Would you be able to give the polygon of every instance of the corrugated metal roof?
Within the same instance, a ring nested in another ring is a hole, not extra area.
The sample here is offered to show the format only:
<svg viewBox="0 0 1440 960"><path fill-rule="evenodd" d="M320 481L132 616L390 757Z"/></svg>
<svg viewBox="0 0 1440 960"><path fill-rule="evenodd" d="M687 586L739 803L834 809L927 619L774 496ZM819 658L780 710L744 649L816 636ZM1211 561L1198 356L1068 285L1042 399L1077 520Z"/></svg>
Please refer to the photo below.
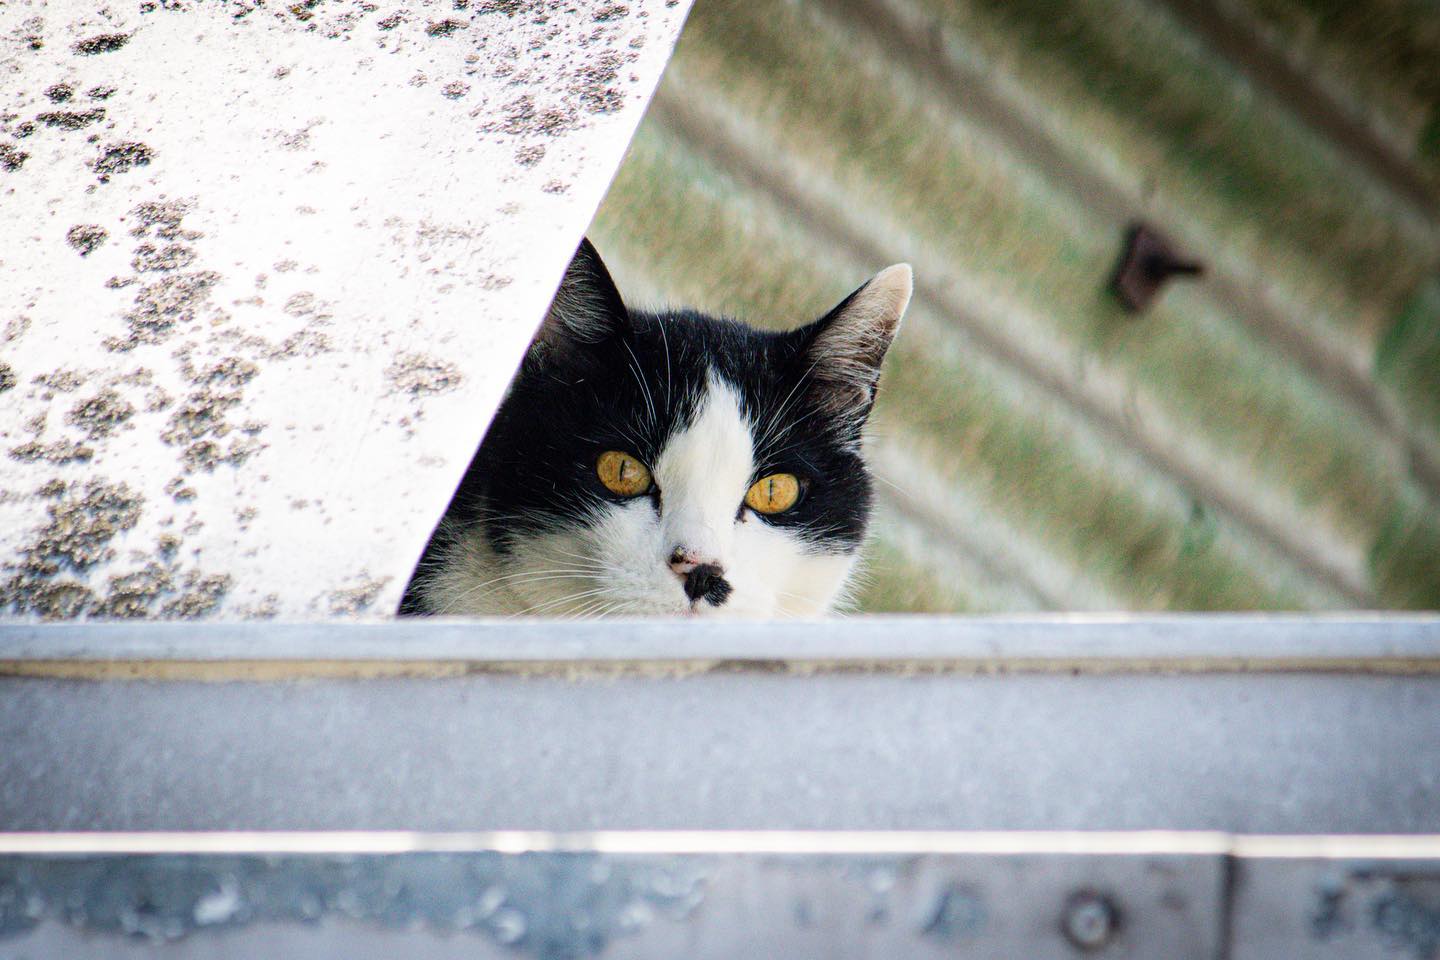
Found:
<svg viewBox="0 0 1440 960"><path fill-rule="evenodd" d="M1322 608L1440 606L1440 235L1435 194L1440 183L1440 12L1407 0L1338 6L1316 0L1236 0L1215 9L1185 0L798 0L777 4L699 0L654 103L591 231L626 292L638 300L686 302L777 327L809 321L887 263L908 259L917 268L917 295L888 367L871 446L882 497L862 610L937 610ZM1202 280L1175 283L1142 315L1127 314L1107 289L1129 223L1147 221L1208 268Z"/></svg>

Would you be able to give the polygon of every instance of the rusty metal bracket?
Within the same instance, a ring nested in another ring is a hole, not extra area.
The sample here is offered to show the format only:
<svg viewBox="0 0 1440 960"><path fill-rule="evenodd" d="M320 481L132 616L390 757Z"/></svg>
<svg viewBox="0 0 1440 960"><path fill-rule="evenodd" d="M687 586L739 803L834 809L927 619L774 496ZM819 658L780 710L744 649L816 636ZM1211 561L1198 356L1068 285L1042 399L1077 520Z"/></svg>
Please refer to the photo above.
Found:
<svg viewBox="0 0 1440 960"><path fill-rule="evenodd" d="M1111 282L1111 288L1127 311L1141 312L1148 308L1167 282L1173 278L1198 276L1204 273L1204 265L1197 261L1183 257L1168 239L1156 229L1144 223L1135 223L1128 228L1121 258Z"/></svg>

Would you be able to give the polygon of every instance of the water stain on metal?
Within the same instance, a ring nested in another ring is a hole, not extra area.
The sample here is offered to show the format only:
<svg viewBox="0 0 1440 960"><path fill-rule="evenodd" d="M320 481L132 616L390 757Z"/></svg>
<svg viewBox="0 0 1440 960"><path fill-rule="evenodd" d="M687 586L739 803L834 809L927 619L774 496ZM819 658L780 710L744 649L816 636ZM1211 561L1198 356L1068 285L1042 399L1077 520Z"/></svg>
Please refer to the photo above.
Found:
<svg viewBox="0 0 1440 960"><path fill-rule="evenodd" d="M1314 898L1307 917L1310 935L1321 942L1362 943L1376 937L1387 946L1387 955L1407 956L1415 960L1431 960L1440 955L1440 875L1408 875L1366 869L1321 880L1313 890Z"/></svg>
<svg viewBox="0 0 1440 960"><path fill-rule="evenodd" d="M616 941L662 917L682 920L700 901L706 868L692 859L678 857L644 861L586 853L537 855L467 854L415 854L394 856L308 857L111 856L86 858L0 857L0 940L19 940L45 922L62 923L87 933L168 942L199 935L218 935L256 923L317 923L338 918L388 929L426 928L439 934L472 933L544 960L598 956Z"/></svg>
<svg viewBox="0 0 1440 960"><path fill-rule="evenodd" d="M1315 902L1310 912L1309 923L1311 934L1314 938L1321 940L1331 939L1346 932L1352 927L1345 913L1346 899L1344 885L1339 883L1325 883L1316 887L1315 894Z"/></svg>
<svg viewBox="0 0 1440 960"><path fill-rule="evenodd" d="M1407 953L1416 960L1433 960L1440 952L1440 878L1428 878L1417 881L1398 880L1375 900L1371 907L1371 918L1375 929L1395 950Z"/></svg>
<svg viewBox="0 0 1440 960"><path fill-rule="evenodd" d="M921 923L921 932L928 937L945 941L963 941L977 938L983 933L987 920L987 912L978 894L969 888L956 884L948 884L936 894Z"/></svg>

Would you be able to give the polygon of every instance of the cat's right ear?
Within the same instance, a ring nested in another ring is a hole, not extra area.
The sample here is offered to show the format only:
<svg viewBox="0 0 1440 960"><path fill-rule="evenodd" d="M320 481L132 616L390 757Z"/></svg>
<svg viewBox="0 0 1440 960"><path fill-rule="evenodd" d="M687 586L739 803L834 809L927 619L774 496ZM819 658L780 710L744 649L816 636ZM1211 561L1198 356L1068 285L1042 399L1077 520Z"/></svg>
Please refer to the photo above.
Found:
<svg viewBox="0 0 1440 960"><path fill-rule="evenodd" d="M804 361L808 366L806 373L811 382L811 394L825 409L858 425L863 424L873 403L882 363L897 331L913 291L912 271L908 264L897 264L882 271L844 300L818 321L795 332L804 345Z"/></svg>
<svg viewBox="0 0 1440 960"><path fill-rule="evenodd" d="M602 342L622 329L628 323L628 314L615 285L593 245L587 238L582 240L566 271L552 304L531 345L528 358L543 365L562 364L584 353L587 347Z"/></svg>

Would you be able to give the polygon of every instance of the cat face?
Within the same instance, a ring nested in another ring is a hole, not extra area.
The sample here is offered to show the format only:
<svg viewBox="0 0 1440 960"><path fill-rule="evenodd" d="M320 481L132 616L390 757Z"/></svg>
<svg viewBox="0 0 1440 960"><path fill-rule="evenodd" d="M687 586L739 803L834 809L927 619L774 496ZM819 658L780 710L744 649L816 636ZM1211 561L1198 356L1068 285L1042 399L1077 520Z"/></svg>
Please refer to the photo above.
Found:
<svg viewBox="0 0 1440 960"><path fill-rule="evenodd" d="M861 430L870 410L881 363L910 295L910 268L892 266L817 322L788 333L772 333L688 311L656 313L627 310L593 247L586 240L572 262L553 305L406 594L409 613L757 617L818 615L841 599L863 538L871 506L871 483L860 453Z"/></svg>

